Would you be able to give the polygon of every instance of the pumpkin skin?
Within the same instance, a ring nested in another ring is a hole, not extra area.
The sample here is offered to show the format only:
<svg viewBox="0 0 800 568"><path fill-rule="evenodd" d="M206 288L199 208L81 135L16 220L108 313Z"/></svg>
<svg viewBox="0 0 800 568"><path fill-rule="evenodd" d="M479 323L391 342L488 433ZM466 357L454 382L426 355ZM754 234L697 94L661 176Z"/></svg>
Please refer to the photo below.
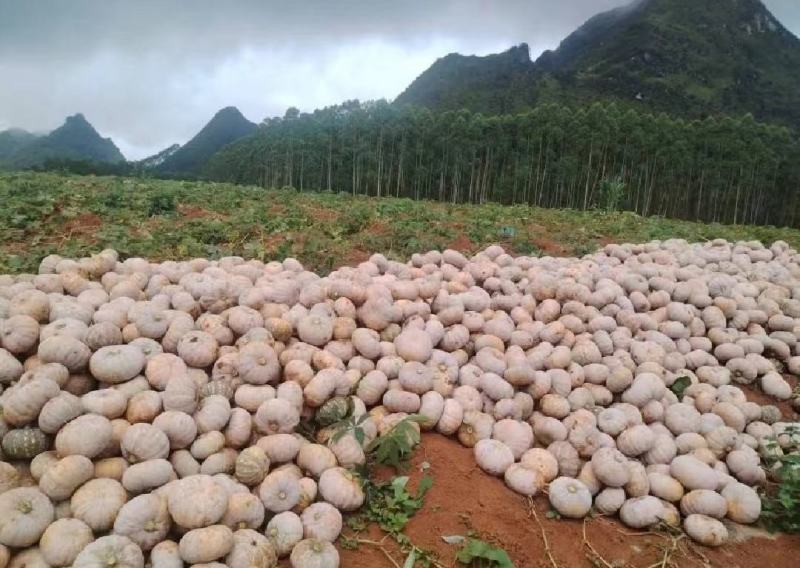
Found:
<svg viewBox="0 0 800 568"><path fill-rule="evenodd" d="M113 384L121 383L131 379L140 374L144 369L146 362L145 354L135 346L127 345L103 346L93 354L89 361L89 369L93 376L104 383Z"/></svg>
<svg viewBox="0 0 800 568"><path fill-rule="evenodd" d="M266 476L259 487L258 493L267 510L275 513L279 513L287 511L293 508L300 501L300 487L298 482L298 478L288 471L277 470Z"/></svg>
<svg viewBox="0 0 800 568"><path fill-rule="evenodd" d="M71 566L84 547L94 540L91 529L84 523L77 519L59 519L47 527L42 536L39 545L43 557L51 567Z"/></svg>
<svg viewBox="0 0 800 568"><path fill-rule="evenodd" d="M11 425L20 426L36 421L42 409L49 400L57 396L60 390L58 384L49 379L41 378L19 383L4 393L3 410L3 419Z"/></svg>
<svg viewBox="0 0 800 568"><path fill-rule="evenodd" d="M74 568L95 568L101 565L111 565L121 568L144 568L144 557L141 550L136 544L126 537L117 535L104 536L89 544L80 552L73 565Z"/></svg>
<svg viewBox="0 0 800 568"><path fill-rule="evenodd" d="M225 565L234 568L271 568L277 565L277 554L273 546L265 536L251 529L241 529L233 532L233 546L225 561Z"/></svg>
<svg viewBox="0 0 800 568"><path fill-rule="evenodd" d="M170 540L164 540L155 546L150 553L150 562L154 568L183 568L183 562L180 556L178 544Z"/></svg>
<svg viewBox="0 0 800 568"><path fill-rule="evenodd" d="M57 434L55 440L55 447L59 456L63 457L76 454L85 456L91 459L100 454L109 444L112 438L112 426L110 421L105 417L93 414L87 414L78 417L66 424Z"/></svg>
<svg viewBox="0 0 800 568"><path fill-rule="evenodd" d="M144 551L148 551L166 538L171 527L171 519L168 513L166 499L155 494L151 493L135 497L123 505L119 511L115 520L113 530L114 534L128 537Z"/></svg>
<svg viewBox="0 0 800 568"><path fill-rule="evenodd" d="M235 474L236 479L248 486L254 486L261 483L269 470L270 465L270 461L263 449L258 446L252 446L240 452L236 459Z"/></svg>
<svg viewBox="0 0 800 568"><path fill-rule="evenodd" d="M304 528L300 517L296 514L290 511L276 514L267 524L265 535L273 545L279 557L284 557L290 554L296 544L303 539Z"/></svg>
<svg viewBox="0 0 800 568"><path fill-rule="evenodd" d="M336 508L325 502L313 503L305 509L301 516L304 538L309 538L332 543L336 541L342 529L342 517L340 512Z"/></svg>
<svg viewBox="0 0 800 568"><path fill-rule="evenodd" d="M7 459L26 460L34 458L38 455L48 450L50 443L48 438L43 431L38 428L22 428L9 431L2 438L2 449Z"/></svg>
<svg viewBox="0 0 800 568"><path fill-rule="evenodd" d="M564 477L560 477L549 483L549 496L551 505L563 516L570 518L582 518L589 512L592 502L592 496L587 487L581 482L575 479Z"/></svg>
<svg viewBox="0 0 800 568"><path fill-rule="evenodd" d="M74 517L84 522L96 533L106 532L111 529L118 512L128 499L127 493L120 482L113 479L104 478L90 480L75 491L70 501L70 508Z"/></svg>
<svg viewBox="0 0 800 568"><path fill-rule="evenodd" d="M62 501L70 498L76 489L94 476L94 465L87 457L79 455L72 455L61 459L46 470L39 481L39 487L42 492L55 502Z"/></svg>
<svg viewBox="0 0 800 568"><path fill-rule="evenodd" d="M684 519L683 527L686 533L694 540L706 546L713 547L719 546L728 540L728 532L724 525L719 521L710 517L698 514L693 514Z"/></svg>
<svg viewBox="0 0 800 568"><path fill-rule="evenodd" d="M219 522L233 530L248 528L253 530L262 527L265 516L265 507L258 496L248 492L240 492L231 494L229 498L226 513Z"/></svg>
<svg viewBox="0 0 800 568"><path fill-rule="evenodd" d="M212 477L205 475L196 475L180 479L168 494L167 499L169 513L176 524L186 529L200 528L212 525L222 518L227 508L228 497L227 493Z"/></svg>
<svg viewBox="0 0 800 568"><path fill-rule="evenodd" d="M364 503L364 494L359 481L351 472L340 467L334 467L324 471L320 477L318 487L321 497L326 501L338 509L344 511L352 511L357 509Z"/></svg>
<svg viewBox="0 0 800 568"><path fill-rule="evenodd" d="M158 428L150 424L143 423L139 423L131 426L126 430L120 444L123 457L127 459L130 463L134 464L153 459L160 459L168 457L170 448L170 442L165 433Z"/></svg>
<svg viewBox="0 0 800 568"><path fill-rule="evenodd" d="M35 488L15 488L0 495L0 545L18 548L30 546L38 541L47 527L54 519L55 512L50 500L40 491Z"/></svg>
<svg viewBox="0 0 800 568"><path fill-rule="evenodd" d="M312 539L306 539L299 542L293 549L290 558L291 568L338 568L339 564L339 555L337 550L331 543Z"/></svg>
<svg viewBox="0 0 800 568"><path fill-rule="evenodd" d="M476 461L482 470L492 475L501 476L514 462L514 455L510 448L498 440L488 439L484 439L477 442L474 448L474 453Z"/></svg>
<svg viewBox="0 0 800 568"><path fill-rule="evenodd" d="M191 564L195 564L214 561L225 556L232 550L234 543L233 532L227 527L223 525L213 525L207 527L194 529L184 534L179 543L179 549L182 560Z"/></svg>
<svg viewBox="0 0 800 568"><path fill-rule="evenodd" d="M38 425L41 430L48 434L56 434L66 423L83 414L84 410L81 399L74 395L66 391L62 391L56 396L47 401L41 410L38 416Z"/></svg>

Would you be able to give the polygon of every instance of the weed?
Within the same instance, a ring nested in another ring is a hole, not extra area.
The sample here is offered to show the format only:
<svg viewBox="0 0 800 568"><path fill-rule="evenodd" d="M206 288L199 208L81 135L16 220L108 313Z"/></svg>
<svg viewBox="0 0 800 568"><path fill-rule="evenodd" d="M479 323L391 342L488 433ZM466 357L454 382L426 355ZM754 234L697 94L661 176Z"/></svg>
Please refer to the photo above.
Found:
<svg viewBox="0 0 800 568"><path fill-rule="evenodd" d="M461 550L457 553L457 560L461 563L476 568L516 568L505 551L490 544L482 540L470 538Z"/></svg>
<svg viewBox="0 0 800 568"><path fill-rule="evenodd" d="M770 441L766 451L769 456L767 462L778 481L777 487L762 492L762 507L761 520L769 530L793 533L800 532L800 427L792 425L787 427L781 437L787 447L781 448L776 440Z"/></svg>

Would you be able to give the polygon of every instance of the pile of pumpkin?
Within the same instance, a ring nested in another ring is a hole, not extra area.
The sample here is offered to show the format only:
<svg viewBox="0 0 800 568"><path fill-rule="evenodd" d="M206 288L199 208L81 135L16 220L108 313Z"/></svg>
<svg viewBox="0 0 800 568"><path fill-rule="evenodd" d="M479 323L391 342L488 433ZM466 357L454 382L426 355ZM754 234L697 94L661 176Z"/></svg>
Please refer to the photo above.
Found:
<svg viewBox="0 0 800 568"><path fill-rule="evenodd" d="M513 257L494 245L470 258L452 250L415 255L405 264L380 256L320 278L293 259L267 263L235 257L154 263L136 257L121 261L111 249L79 260L48 256L36 275L0 276L0 460L0 567L67 566L82 567L273 566L286 555L294 568L339 566L335 542L342 528L342 513L361 508L365 495L352 467L365 461L365 446L412 414L415 426L453 437L472 449L479 466L525 496L544 492L563 517L581 518L593 508L638 529L669 522L707 546L722 544L728 536L724 522L754 523L761 513L757 488L768 477L761 463L796 441L777 407L748 402L745 389L758 389L779 400L790 400L794 392L780 372L800 372L800 256L785 243L716 241L700 244L672 240L639 245L611 245L582 259ZM364 437L329 426L347 415L358 417ZM304 419L325 424L312 442L295 431Z"/></svg>

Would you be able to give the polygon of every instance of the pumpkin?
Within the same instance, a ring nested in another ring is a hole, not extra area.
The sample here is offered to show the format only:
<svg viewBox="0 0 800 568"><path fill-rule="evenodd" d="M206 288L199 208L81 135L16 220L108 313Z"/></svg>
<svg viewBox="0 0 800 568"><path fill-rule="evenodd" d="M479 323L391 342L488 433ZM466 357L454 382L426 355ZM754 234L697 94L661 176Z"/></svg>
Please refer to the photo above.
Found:
<svg viewBox="0 0 800 568"><path fill-rule="evenodd" d="M27 460L34 458L41 453L46 452L49 446L49 440L43 431L38 428L32 428L22 428L9 431L2 436L2 450L7 459Z"/></svg>
<svg viewBox="0 0 800 568"><path fill-rule="evenodd" d="M89 369L93 376L104 383L117 384L131 379L141 373L145 366L146 360L144 353L133 345L115 345L100 348L89 358Z"/></svg>
<svg viewBox="0 0 800 568"><path fill-rule="evenodd" d="M318 488L322 499L331 504L338 509L344 511L352 511L357 509L364 503L364 494L359 481L353 473L341 467L333 467L324 471L319 478Z"/></svg>
<svg viewBox="0 0 800 568"><path fill-rule="evenodd" d="M713 547L719 546L725 543L728 538L728 532L724 525L718 520L701 514L692 514L685 518L683 524L684 531L694 540L706 546Z"/></svg>
<svg viewBox="0 0 800 568"><path fill-rule="evenodd" d="M230 495L226 511L220 523L234 530L244 528L257 529L262 526L265 515L265 507L258 496L248 492L239 492Z"/></svg>
<svg viewBox="0 0 800 568"><path fill-rule="evenodd" d="M303 444L300 448L296 458L297 465L305 472L312 477L319 478L325 470L336 467L337 463L335 454L328 447L318 444Z"/></svg>
<svg viewBox="0 0 800 568"><path fill-rule="evenodd" d="M55 448L59 456L64 457L68 455L82 455L92 459L100 454L111 442L113 430L111 423L106 417L94 414L85 414L70 421L58 432L55 438Z"/></svg>
<svg viewBox="0 0 800 568"><path fill-rule="evenodd" d="M297 477L286 471L274 471L265 477L258 490L258 494L267 510L276 513L287 511L293 508L300 501L300 488Z"/></svg>
<svg viewBox="0 0 800 568"><path fill-rule="evenodd" d="M77 519L66 518L57 520L47 527L40 540L39 547L42 556L50 566L71 566L83 548L93 541L94 537L90 528L83 522Z"/></svg>
<svg viewBox="0 0 800 568"><path fill-rule="evenodd" d="M499 476L504 474L507 469L514 463L514 456L512 450L506 445L499 440L489 439L484 439L477 442L474 447L474 453L476 461L481 469L491 475Z"/></svg>
<svg viewBox="0 0 800 568"><path fill-rule="evenodd" d="M95 568L99 566L114 566L120 568L144 568L144 557L140 548L127 537L116 535L108 535L99 538L85 546L73 563L73 568Z"/></svg>
<svg viewBox="0 0 800 568"><path fill-rule="evenodd" d="M58 384L49 379L41 378L17 384L4 394L3 407L3 420L12 425L23 425L35 421L38 417L42 409L49 400L57 396L60 391Z"/></svg>
<svg viewBox="0 0 800 568"><path fill-rule="evenodd" d="M138 423L127 428L123 437L120 445L123 457L133 464L142 462L153 459L160 459L168 457L170 448L170 442L165 433L160 429L153 425L144 423Z"/></svg>
<svg viewBox="0 0 800 568"><path fill-rule="evenodd" d="M37 354L42 362L47 363L58 363L64 366L71 372L77 372L85 369L91 356L91 352L88 346L77 339L66 335L55 335L44 340L39 345Z"/></svg>
<svg viewBox="0 0 800 568"><path fill-rule="evenodd" d="M166 435L170 445L170 449L175 450L186 448L195 440L197 433L197 427L193 417L184 412L173 410L168 410L161 413L153 420L152 425L160 430Z"/></svg>
<svg viewBox="0 0 800 568"><path fill-rule="evenodd" d="M267 537L251 529L240 529L233 533L233 546L225 561L225 565L234 568L271 568L277 565L277 554L272 544Z"/></svg>
<svg viewBox="0 0 800 568"><path fill-rule="evenodd" d="M338 537L342 529L342 517L340 512L336 508L326 502L313 503L305 509L301 516L304 538L334 543Z"/></svg>
<svg viewBox="0 0 800 568"><path fill-rule="evenodd" d="M630 527L639 529L649 527L655 525L661 520L663 513L663 507L662 503L658 498L651 496L642 496L629 499L621 506L619 512L620 518L625 525Z"/></svg>
<svg viewBox="0 0 800 568"><path fill-rule="evenodd" d="M11 547L26 547L38 542L45 529L54 519L55 511L49 499L39 489L22 487L13 489L0 494L0 544Z"/></svg>
<svg viewBox="0 0 800 568"><path fill-rule="evenodd" d="M556 511L564 517L573 518L583 518L590 510L592 503L592 496L588 488L582 482L572 478L564 477L560 477L549 483L549 499L551 504Z"/></svg>
<svg viewBox="0 0 800 568"><path fill-rule="evenodd" d="M265 535L274 547L279 557L284 557L290 554L296 544L302 540L304 530L301 518L296 514L290 511L286 511L276 515L267 523Z"/></svg>
<svg viewBox="0 0 800 568"><path fill-rule="evenodd" d="M761 500L755 490L748 486L741 483L734 482L726 485L721 492L721 496L725 499L727 506L726 516L736 523L749 524L756 522L761 514Z"/></svg>
<svg viewBox="0 0 800 568"><path fill-rule="evenodd" d="M179 480L167 495L167 501L169 513L176 524L185 529L191 529L200 528L212 525L220 520L227 510L228 494L213 478L207 475L195 475Z"/></svg>
<svg viewBox="0 0 800 568"><path fill-rule="evenodd" d="M545 482L536 470L528 468L521 464L513 463L505 469L504 478L506 485L514 491L526 496L535 496L545 483Z"/></svg>
<svg viewBox="0 0 800 568"><path fill-rule="evenodd" d="M316 410L315 417L315 421L321 426L328 426L342 420L352 413L353 403L351 397L337 396L327 401L320 407Z"/></svg>
<svg viewBox="0 0 800 568"><path fill-rule="evenodd" d="M113 525L119 511L128 499L127 493L119 481L107 478L101 479L93 479L87 482L75 491L70 500L70 508L73 516L87 524L96 534L108 531Z"/></svg>
<svg viewBox="0 0 800 568"><path fill-rule="evenodd" d="M290 558L291 568L338 568L339 564L339 555L337 550L331 543L314 539L306 539L299 542L293 549Z"/></svg>
<svg viewBox="0 0 800 568"><path fill-rule="evenodd" d="M94 476L94 466L90 460L84 456L78 455L71 455L59 460L48 468L39 479L39 487L42 492L55 502L69 499L76 489Z"/></svg>
<svg viewBox="0 0 800 568"><path fill-rule="evenodd" d="M248 486L254 486L261 483L269 470L270 465L270 461L265 451L260 446L251 446L240 452L236 459L235 470L235 477L241 482Z"/></svg>
<svg viewBox="0 0 800 568"><path fill-rule="evenodd" d="M165 539L171 527L171 520L167 508L166 499L151 493L137 496L125 503L119 511L113 525L113 533L128 537L144 551L148 551L160 542Z"/></svg>
<svg viewBox="0 0 800 568"><path fill-rule="evenodd" d="M170 540L164 540L156 545L150 552L150 562L153 568L183 568L183 563L180 554L178 544Z"/></svg>

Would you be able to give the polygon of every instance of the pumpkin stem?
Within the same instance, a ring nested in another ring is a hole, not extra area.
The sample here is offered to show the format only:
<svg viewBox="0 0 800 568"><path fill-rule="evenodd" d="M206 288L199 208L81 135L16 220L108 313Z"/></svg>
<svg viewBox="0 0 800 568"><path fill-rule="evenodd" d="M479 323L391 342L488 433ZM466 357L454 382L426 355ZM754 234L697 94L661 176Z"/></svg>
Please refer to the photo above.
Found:
<svg viewBox="0 0 800 568"><path fill-rule="evenodd" d="M31 501L29 500L24 500L26 501L22 501L18 504L17 508L21 513L25 514L29 514L33 510L33 506Z"/></svg>

